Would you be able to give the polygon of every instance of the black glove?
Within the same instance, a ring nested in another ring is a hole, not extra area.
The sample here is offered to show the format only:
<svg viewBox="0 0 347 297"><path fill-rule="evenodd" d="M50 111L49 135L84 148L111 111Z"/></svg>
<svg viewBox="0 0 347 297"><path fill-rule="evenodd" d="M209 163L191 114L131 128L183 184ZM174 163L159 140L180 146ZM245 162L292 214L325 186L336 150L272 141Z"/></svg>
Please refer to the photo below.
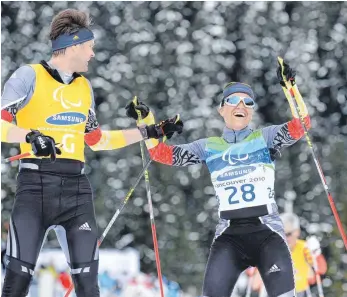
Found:
<svg viewBox="0 0 347 297"><path fill-rule="evenodd" d="M283 73L287 81L295 81L296 71L291 68L290 67L290 66L283 61ZM283 86L285 86L285 83L283 79L281 71L282 71L282 68L280 64L277 69L277 76L279 83Z"/></svg>
<svg viewBox="0 0 347 297"><path fill-rule="evenodd" d="M137 110L141 112L141 115L142 119L146 118L148 115L150 110L149 107L142 102L138 102L138 105L135 106L134 102L132 100L130 103L126 105L125 110L126 108L126 114L127 116L136 120L138 120L138 115L136 111Z"/></svg>
<svg viewBox="0 0 347 297"><path fill-rule="evenodd" d="M139 127L140 130L144 138L144 139L153 138L157 139L161 138L165 136L169 139L170 139L176 131L179 134L181 134L183 130L183 122L180 120L178 115L176 115L176 116L170 119L163 121L158 124L146 126Z"/></svg>
<svg viewBox="0 0 347 297"><path fill-rule="evenodd" d="M26 142L31 144L34 155L38 157L49 156L50 156L51 160L51 162L55 162L56 158L56 154L61 155L61 150L55 146L55 141L52 137L43 135L42 133L37 130L32 130L32 132L29 132L26 136Z"/></svg>

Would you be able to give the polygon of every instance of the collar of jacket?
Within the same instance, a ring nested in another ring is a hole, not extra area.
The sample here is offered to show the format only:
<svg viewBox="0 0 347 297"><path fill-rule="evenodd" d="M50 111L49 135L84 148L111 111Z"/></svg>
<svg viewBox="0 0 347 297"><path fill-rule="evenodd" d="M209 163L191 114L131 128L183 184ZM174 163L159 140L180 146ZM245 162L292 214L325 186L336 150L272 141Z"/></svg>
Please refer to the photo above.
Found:
<svg viewBox="0 0 347 297"><path fill-rule="evenodd" d="M229 143L236 143L241 141L244 139L254 131L247 126L246 127L240 130L235 130L224 127L222 136L226 142L227 141Z"/></svg>
<svg viewBox="0 0 347 297"><path fill-rule="evenodd" d="M42 60L40 63L51 76L57 81L63 84L65 83L63 81L57 70L50 67L46 61ZM74 72L72 76L73 76L72 80L68 83L71 84L77 77L81 77L82 76L78 73Z"/></svg>

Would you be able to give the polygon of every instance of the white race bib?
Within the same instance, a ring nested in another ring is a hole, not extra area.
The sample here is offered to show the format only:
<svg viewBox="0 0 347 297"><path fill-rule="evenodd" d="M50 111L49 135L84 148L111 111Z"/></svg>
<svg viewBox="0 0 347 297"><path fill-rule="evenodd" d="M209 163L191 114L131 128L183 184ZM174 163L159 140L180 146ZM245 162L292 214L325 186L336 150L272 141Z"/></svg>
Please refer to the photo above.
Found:
<svg viewBox="0 0 347 297"><path fill-rule="evenodd" d="M275 174L273 166L266 164L266 165L257 163L253 165L239 166L235 168L235 166L228 166L219 171L214 171L211 177L219 202L219 212L263 205L271 203L275 203L274 196L274 184Z"/></svg>

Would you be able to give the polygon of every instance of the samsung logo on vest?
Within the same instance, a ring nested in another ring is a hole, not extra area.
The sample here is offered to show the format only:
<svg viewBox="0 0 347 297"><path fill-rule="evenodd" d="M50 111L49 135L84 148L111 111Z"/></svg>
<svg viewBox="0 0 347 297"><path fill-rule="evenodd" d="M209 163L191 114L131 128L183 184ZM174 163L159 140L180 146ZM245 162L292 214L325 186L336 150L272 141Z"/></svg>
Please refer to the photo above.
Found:
<svg viewBox="0 0 347 297"><path fill-rule="evenodd" d="M256 167L254 166L246 166L239 169L234 169L226 172L218 176L217 179L219 181L223 181L228 180L246 175L255 170L256 170Z"/></svg>
<svg viewBox="0 0 347 297"><path fill-rule="evenodd" d="M84 114L75 112L63 112L65 113L60 113L49 117L49 118L46 119L46 122L53 125L74 125L82 123L86 120L86 116Z"/></svg>

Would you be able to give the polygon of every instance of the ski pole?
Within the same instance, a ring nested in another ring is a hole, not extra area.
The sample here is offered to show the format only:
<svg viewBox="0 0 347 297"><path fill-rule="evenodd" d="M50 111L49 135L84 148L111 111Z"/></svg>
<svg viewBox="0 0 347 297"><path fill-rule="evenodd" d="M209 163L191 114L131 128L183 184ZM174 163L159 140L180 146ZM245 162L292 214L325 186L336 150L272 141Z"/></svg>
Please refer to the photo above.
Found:
<svg viewBox="0 0 347 297"><path fill-rule="evenodd" d="M345 247L347 251L347 238L342 224L338 213L336 208L334 200L331 194L328 186L326 180L325 176L313 148L313 145L306 126L304 120L303 116L299 107L296 100L302 99L301 95L294 81L291 83L287 81L285 76L283 72L284 66L283 64L284 62L282 58L278 56L278 62L281 68L281 72L283 79L285 83L285 87L282 87L285 94L289 102L291 102L299 116L300 122L304 130L305 137L320 177L325 191L336 222Z"/></svg>
<svg viewBox="0 0 347 297"><path fill-rule="evenodd" d="M98 247L100 246L110 229L116 220L118 216L123 209L130 197L134 191L134 190L140 181L142 177L145 173L152 161L151 158L144 166L137 178L135 182L128 192L124 199L123 200L120 206L115 213L108 224L101 236L98 240ZM74 286L72 283L68 290L64 296L64 297L68 297L72 290L73 290Z"/></svg>
<svg viewBox="0 0 347 297"><path fill-rule="evenodd" d="M11 162L14 161L19 160L26 157L33 156L34 154L34 152L32 151L28 151L30 152L27 152L20 154L10 157L7 158L3 161L7 162ZM56 144L55 146L56 148L60 148L64 145L62 144Z"/></svg>
<svg viewBox="0 0 347 297"><path fill-rule="evenodd" d="M152 236L153 240L157 271L159 282L161 297L164 297L164 294L162 276L161 269L159 252L158 245L154 215L151 194L148 170L145 170L144 174L146 187L147 197L149 208L150 220L151 224ZM141 154L143 165L144 167L146 163L146 158L144 148L144 141L141 141L140 144ZM138 105L138 103L137 96L135 96L133 100L134 106ZM140 110L136 110L136 111L138 115L138 119L140 120L142 119Z"/></svg>
<svg viewBox="0 0 347 297"><path fill-rule="evenodd" d="M318 271L318 266L316 257L313 255L312 254L313 262L313 267L315 275L317 286L319 297L324 297L323 287L322 284L321 277Z"/></svg>
<svg viewBox="0 0 347 297"><path fill-rule="evenodd" d="M312 295L311 291L310 286L308 286L305 291L306 291L306 296L308 297L312 297Z"/></svg>
<svg viewBox="0 0 347 297"><path fill-rule="evenodd" d="M315 275L316 279L316 283L320 282L320 278L318 281L317 278L317 270L318 266L316 261L315 263L315 256L312 252L308 247L305 247L304 252L304 257L307 263L312 269ZM306 293L307 297L312 297L312 294L310 289L310 285L308 283L308 286L305 291L306 291ZM321 297L320 295L319 297Z"/></svg>

